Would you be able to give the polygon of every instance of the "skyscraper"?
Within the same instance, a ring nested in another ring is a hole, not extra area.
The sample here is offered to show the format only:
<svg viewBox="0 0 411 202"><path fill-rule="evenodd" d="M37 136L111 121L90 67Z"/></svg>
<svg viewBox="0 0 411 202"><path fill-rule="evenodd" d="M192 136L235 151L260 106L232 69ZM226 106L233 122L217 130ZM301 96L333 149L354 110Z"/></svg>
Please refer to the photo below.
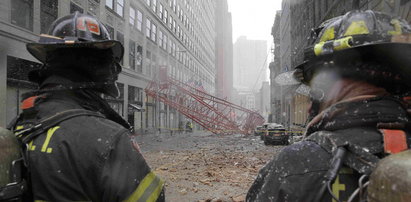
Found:
<svg viewBox="0 0 411 202"><path fill-rule="evenodd" d="M231 14L228 10L227 0L216 0L216 13L215 17L216 31L216 73L216 93L217 97L224 98L231 100L233 84L233 54L232 31L232 19Z"/></svg>
<svg viewBox="0 0 411 202"><path fill-rule="evenodd" d="M250 91L258 91L261 87L261 85L265 78L268 64L267 57L267 41L263 40L249 40L244 36L240 36L234 44L234 87L239 91L245 90Z"/></svg>

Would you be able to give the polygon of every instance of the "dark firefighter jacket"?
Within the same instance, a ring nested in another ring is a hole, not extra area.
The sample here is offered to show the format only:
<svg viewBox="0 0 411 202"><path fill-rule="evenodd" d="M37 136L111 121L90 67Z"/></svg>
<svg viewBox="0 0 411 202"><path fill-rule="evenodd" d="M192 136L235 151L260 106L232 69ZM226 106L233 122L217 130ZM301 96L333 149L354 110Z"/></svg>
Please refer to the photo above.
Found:
<svg viewBox="0 0 411 202"><path fill-rule="evenodd" d="M373 154L383 153L383 141L382 134L377 130L376 123L408 122L407 114L401 103L395 99L387 98L373 98L373 99L337 104L330 107L322 115L321 120L308 128L305 140L286 147L260 170L258 175L247 194L246 201L257 201L266 202L270 201L283 202L287 201L292 202L308 202L313 201L320 189L325 174L330 167L330 161L332 157L331 147L330 143L320 145L322 134L327 134L332 139L337 141L348 142L352 145L358 146ZM348 166L344 165L341 169L331 188L334 195L342 201L346 201L353 191L358 188L358 180L360 173ZM322 201L333 202L331 196L326 190Z"/></svg>
<svg viewBox="0 0 411 202"><path fill-rule="evenodd" d="M103 117L79 116L63 121L43 134L35 138L28 146L28 154L31 185L34 201L91 201L96 202L105 201L109 202L118 201L164 201L163 181L152 172L140 152L129 131L120 125ZM35 119L40 119L68 109L81 109L85 107L80 104L78 97L68 91L55 93L37 99L33 107ZM24 127L24 121L20 121L16 127ZM80 100L85 104L88 100Z"/></svg>

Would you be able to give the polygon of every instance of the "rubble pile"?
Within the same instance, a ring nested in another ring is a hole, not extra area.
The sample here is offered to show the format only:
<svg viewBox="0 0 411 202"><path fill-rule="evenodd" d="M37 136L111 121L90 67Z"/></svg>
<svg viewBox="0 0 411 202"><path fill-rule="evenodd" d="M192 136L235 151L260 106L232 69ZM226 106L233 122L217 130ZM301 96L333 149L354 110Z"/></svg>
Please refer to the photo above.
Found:
<svg viewBox="0 0 411 202"><path fill-rule="evenodd" d="M163 178L166 182L166 197L168 201L233 201L237 202L244 201L246 193L257 175L258 171L265 163L271 159L274 153L283 147L266 147L260 144L251 145L246 141L240 141L236 143L228 141L232 138L216 138L216 144L209 142L206 144L197 144L195 149L191 148L186 150L167 150L145 152L144 155L154 172ZM227 144L223 143L228 140ZM245 144L244 148L241 144Z"/></svg>

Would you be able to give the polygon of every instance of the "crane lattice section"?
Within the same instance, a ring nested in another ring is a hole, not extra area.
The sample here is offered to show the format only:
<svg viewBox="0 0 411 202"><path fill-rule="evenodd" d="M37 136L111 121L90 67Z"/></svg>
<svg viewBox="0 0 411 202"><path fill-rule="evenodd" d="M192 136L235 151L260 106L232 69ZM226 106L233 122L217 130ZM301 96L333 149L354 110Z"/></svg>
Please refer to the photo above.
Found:
<svg viewBox="0 0 411 202"><path fill-rule="evenodd" d="M202 90L193 86L168 77L163 77L160 82L151 81L145 90L146 94L175 109L182 114L191 119L206 129L216 134L251 134L255 127L264 123L264 118L258 113L209 94Z"/></svg>

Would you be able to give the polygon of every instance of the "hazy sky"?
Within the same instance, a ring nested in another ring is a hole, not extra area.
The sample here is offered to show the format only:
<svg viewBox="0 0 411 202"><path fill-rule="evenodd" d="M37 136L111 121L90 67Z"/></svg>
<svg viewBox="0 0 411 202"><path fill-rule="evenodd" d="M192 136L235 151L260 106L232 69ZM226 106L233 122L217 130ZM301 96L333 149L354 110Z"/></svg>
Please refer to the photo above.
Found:
<svg viewBox="0 0 411 202"><path fill-rule="evenodd" d="M271 61L272 56L269 52L272 44L273 39L271 35L271 28L274 22L275 14L277 10L281 10L281 0L228 0L229 11L232 15L233 33L233 44L237 39L238 37L243 35L250 39L267 40L267 52L268 56L266 66L266 68ZM265 76L263 76L262 80L269 80L268 68L266 69Z"/></svg>
<svg viewBox="0 0 411 202"><path fill-rule="evenodd" d="M242 35L246 36L250 39L257 39L268 40L270 48L272 40L271 33L271 28L274 22L275 12L281 9L281 0L228 0L229 11L230 11L232 15L233 25L233 42L235 42L238 37Z"/></svg>

